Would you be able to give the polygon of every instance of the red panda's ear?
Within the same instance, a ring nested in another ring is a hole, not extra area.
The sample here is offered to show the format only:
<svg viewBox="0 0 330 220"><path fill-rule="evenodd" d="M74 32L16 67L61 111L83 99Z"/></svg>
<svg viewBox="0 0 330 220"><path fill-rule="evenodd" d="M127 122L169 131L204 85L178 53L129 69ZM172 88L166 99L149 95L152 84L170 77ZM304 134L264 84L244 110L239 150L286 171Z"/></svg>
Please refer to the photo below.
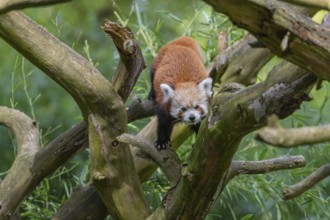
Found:
<svg viewBox="0 0 330 220"><path fill-rule="evenodd" d="M212 95L212 85L213 79L209 77L205 79L198 84L198 86L201 90L205 91L208 96L211 97Z"/></svg>
<svg viewBox="0 0 330 220"><path fill-rule="evenodd" d="M165 83L161 84L160 83L160 87L162 91L163 95L163 103L166 103L167 102L173 97L174 93L173 89L167 84L163 84Z"/></svg>

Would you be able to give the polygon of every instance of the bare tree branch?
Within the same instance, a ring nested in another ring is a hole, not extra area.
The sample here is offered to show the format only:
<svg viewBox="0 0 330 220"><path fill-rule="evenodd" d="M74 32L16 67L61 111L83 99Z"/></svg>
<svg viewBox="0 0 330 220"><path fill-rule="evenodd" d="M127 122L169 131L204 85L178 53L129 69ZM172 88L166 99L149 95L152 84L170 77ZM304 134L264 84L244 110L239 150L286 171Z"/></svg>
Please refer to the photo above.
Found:
<svg viewBox="0 0 330 220"><path fill-rule="evenodd" d="M62 3L72 1L70 0L1 0L0 3L0 14L8 12L12 10L18 10L31 7L45 6L50 5Z"/></svg>
<svg viewBox="0 0 330 220"><path fill-rule="evenodd" d="M273 116L268 119L268 126L263 128L258 131L256 138L261 141L275 146L287 148L295 147L303 145L308 145L326 142L330 140L330 125L326 125L310 127L287 129L284 128L280 125L276 116Z"/></svg>
<svg viewBox="0 0 330 220"><path fill-rule="evenodd" d="M34 182L33 180L34 174L32 170L35 158L39 145L39 133L35 122L23 113L19 111L5 107L0 106L0 124L4 125L11 129L14 133L17 141L17 156L4 180L0 182L0 219L10 219L15 213L17 208L29 191Z"/></svg>
<svg viewBox="0 0 330 220"><path fill-rule="evenodd" d="M309 189L322 180L330 175L330 164L326 164L321 167L315 171L310 175L300 182L294 185L288 187L282 191L283 196L284 200L288 200L297 197Z"/></svg>
<svg viewBox="0 0 330 220"><path fill-rule="evenodd" d="M258 174L267 173L275 171L289 169L293 169L303 167L307 164L306 163L305 158L302 156L284 156L286 157L275 158L266 160L258 161L247 161L233 160L229 170L229 174L228 175L229 179L231 179L236 176L242 174Z"/></svg>
<svg viewBox="0 0 330 220"><path fill-rule="evenodd" d="M243 5L241 1L223 0L203 0L213 6L216 11L226 14L237 25L247 30L251 33L262 43L267 47L275 54L313 73L317 76L323 79L330 80L330 74L328 70L330 67L330 62L326 62L330 59L330 29L315 23L311 19L300 14L295 13L293 9L286 4L273 0L264 1L246 0Z"/></svg>
<svg viewBox="0 0 330 220"><path fill-rule="evenodd" d="M6 216L5 218L12 216L12 213L17 209L23 198L30 193L39 182L48 175L66 162L71 156L85 145L86 147L86 138L87 136L85 127L83 123L73 128L68 132L62 135L47 145L41 148L38 148L38 141L39 135L36 127L36 123L19 111L5 107L0 107L0 122L14 131L18 146L17 145L18 154L12 167L6 177L4 181L0 183L0 199L1 201L0 216ZM80 139L80 141L75 141L75 139Z"/></svg>

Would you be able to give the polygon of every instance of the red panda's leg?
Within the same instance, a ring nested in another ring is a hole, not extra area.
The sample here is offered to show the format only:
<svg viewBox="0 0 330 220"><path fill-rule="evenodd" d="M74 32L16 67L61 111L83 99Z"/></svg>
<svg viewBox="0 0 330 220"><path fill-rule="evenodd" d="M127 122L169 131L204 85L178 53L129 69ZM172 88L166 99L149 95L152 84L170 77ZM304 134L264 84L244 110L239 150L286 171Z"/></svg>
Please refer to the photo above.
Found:
<svg viewBox="0 0 330 220"><path fill-rule="evenodd" d="M157 109L158 127L157 128L157 140L155 143L155 147L159 150L170 148L171 145L170 140L171 134L173 129L174 119L173 117L168 114L162 109L158 108L160 109Z"/></svg>
<svg viewBox="0 0 330 220"><path fill-rule="evenodd" d="M152 67L150 73L151 87L148 97L149 100L151 100L155 101L155 97L156 97L153 84L154 80L155 69Z"/></svg>

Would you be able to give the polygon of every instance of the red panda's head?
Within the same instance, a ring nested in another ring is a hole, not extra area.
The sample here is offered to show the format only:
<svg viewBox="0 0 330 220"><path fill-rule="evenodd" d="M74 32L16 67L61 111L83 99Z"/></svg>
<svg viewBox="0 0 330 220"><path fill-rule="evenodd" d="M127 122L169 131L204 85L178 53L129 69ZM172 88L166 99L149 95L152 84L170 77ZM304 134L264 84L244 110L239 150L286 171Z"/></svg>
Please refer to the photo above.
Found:
<svg viewBox="0 0 330 220"><path fill-rule="evenodd" d="M162 84L160 85L163 95L163 103L169 103L170 107L169 112L171 116L179 120L191 125L199 123L203 119L205 118L208 112L208 108L209 100L212 94L212 78L207 78L202 81L196 85L194 82L187 82L177 85L175 89L173 89L167 84Z"/></svg>

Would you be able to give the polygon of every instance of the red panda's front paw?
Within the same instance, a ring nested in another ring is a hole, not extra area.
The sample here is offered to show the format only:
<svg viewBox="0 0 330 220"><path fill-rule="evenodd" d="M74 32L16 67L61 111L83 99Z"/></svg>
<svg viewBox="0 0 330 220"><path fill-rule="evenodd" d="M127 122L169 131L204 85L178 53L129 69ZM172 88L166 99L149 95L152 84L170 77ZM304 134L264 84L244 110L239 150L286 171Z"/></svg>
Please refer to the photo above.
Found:
<svg viewBox="0 0 330 220"><path fill-rule="evenodd" d="M154 145L155 146L157 150L164 150L171 147L171 145L170 141L164 142L156 141Z"/></svg>

